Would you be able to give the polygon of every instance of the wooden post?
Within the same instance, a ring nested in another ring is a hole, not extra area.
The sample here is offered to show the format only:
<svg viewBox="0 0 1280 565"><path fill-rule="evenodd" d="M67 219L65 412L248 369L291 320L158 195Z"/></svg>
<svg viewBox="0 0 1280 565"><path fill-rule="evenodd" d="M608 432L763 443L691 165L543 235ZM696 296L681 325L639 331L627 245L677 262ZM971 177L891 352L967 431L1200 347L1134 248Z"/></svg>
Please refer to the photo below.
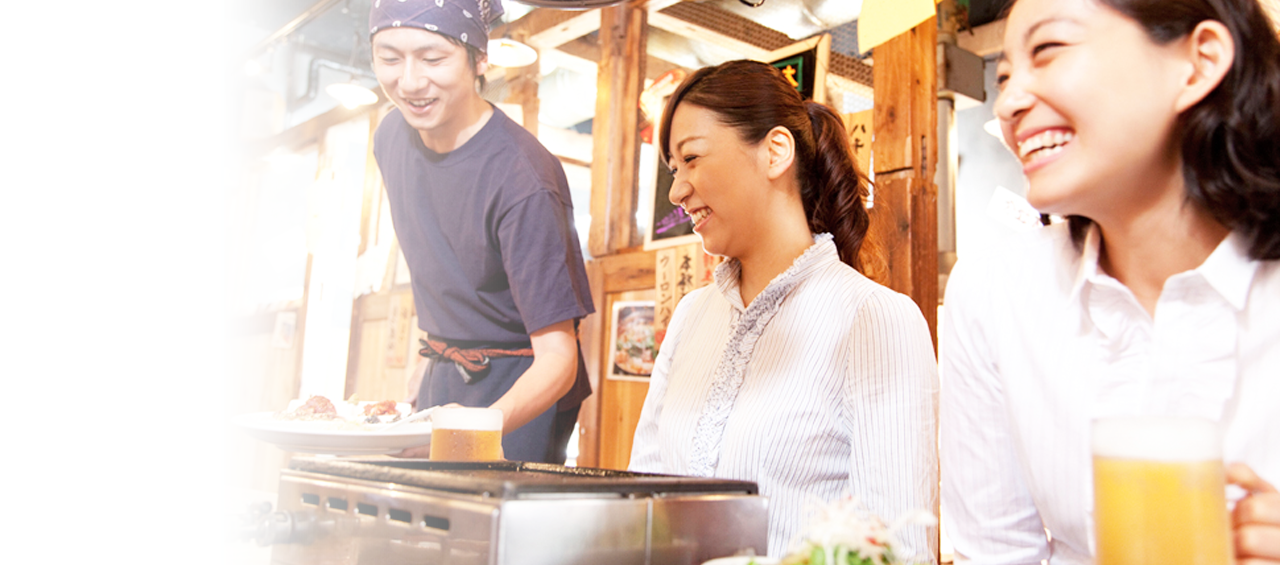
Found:
<svg viewBox="0 0 1280 565"><path fill-rule="evenodd" d="M522 107L522 126L536 137L538 133L538 118L540 103L538 91L539 85L539 65L534 64L518 68L509 68L505 70L505 76L507 83L510 87L508 96L504 102L517 104ZM512 39L527 45L529 41L527 31L518 30L512 33Z"/></svg>
<svg viewBox="0 0 1280 565"><path fill-rule="evenodd" d="M930 329L936 349L937 280L937 190L934 179L937 150L937 90L936 57L937 27L936 18L931 18L874 49L874 143L875 189L872 226L874 237L881 245L888 263L888 286L911 297L921 309Z"/></svg>
<svg viewBox="0 0 1280 565"><path fill-rule="evenodd" d="M598 75L597 103L592 133L593 143L591 208L592 219L587 246L592 257L603 257L639 244L635 214L637 203L639 144L639 98L645 74L647 31L647 11L644 0L634 0L625 4L601 9L601 23L599 34L601 53Z"/></svg>
<svg viewBox="0 0 1280 565"><path fill-rule="evenodd" d="M578 415L579 435L577 467L600 467L602 391L603 384L602 369L604 364L603 355L606 342L604 338L606 314L606 301L604 272L600 260L591 260L586 265L589 286L596 312L584 318L578 328L579 343L587 369L590 385L593 393L583 401Z"/></svg>

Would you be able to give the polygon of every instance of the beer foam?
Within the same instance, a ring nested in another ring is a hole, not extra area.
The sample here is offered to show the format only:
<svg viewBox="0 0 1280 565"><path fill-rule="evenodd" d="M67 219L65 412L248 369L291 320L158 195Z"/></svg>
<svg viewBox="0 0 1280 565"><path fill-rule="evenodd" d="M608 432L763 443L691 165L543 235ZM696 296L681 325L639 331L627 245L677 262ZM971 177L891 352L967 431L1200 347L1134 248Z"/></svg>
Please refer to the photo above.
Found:
<svg viewBox="0 0 1280 565"><path fill-rule="evenodd" d="M1097 419L1092 424L1092 452L1094 456L1125 459L1168 461L1202 461L1222 458L1221 432L1217 423L1206 419L1171 417L1143 417L1120 417Z"/></svg>
<svg viewBox="0 0 1280 565"><path fill-rule="evenodd" d="M443 407L437 409L430 417L434 428L462 430L495 431L503 431L503 414L501 410L491 408Z"/></svg>

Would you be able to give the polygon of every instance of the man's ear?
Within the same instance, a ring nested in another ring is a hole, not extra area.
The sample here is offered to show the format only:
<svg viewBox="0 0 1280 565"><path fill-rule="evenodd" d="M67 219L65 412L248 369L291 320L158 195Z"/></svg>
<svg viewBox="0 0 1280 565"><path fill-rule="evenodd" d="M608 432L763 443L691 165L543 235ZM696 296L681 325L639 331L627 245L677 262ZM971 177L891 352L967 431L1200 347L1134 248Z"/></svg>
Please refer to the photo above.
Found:
<svg viewBox="0 0 1280 565"><path fill-rule="evenodd" d="M487 58L487 54L482 53L478 59L476 65L476 76L479 77L485 75L489 69L489 64Z"/></svg>
<svg viewBox="0 0 1280 565"><path fill-rule="evenodd" d="M1221 82L1232 67L1236 46L1229 30L1224 24L1215 20L1205 20L1196 26L1184 40L1186 52L1191 69L1182 86L1182 91L1175 100L1175 111L1180 113L1194 106L1210 94Z"/></svg>
<svg viewBox="0 0 1280 565"><path fill-rule="evenodd" d="M767 161L766 166L766 175L769 180L775 180L781 177L790 170L795 158L795 141L793 136L787 128L780 126L776 126L767 133L763 141Z"/></svg>

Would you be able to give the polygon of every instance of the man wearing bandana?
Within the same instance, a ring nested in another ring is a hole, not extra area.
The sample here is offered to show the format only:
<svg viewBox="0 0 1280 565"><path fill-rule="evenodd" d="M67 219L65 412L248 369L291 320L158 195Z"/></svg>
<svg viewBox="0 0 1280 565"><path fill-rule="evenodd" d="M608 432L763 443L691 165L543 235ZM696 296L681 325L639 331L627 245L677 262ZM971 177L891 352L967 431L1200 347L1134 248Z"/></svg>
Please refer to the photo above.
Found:
<svg viewBox="0 0 1280 565"><path fill-rule="evenodd" d="M420 329L427 333L421 353L430 360L415 397L418 409L448 403L499 408L504 414L503 454L510 460L564 463L567 442L582 400L591 393L576 335L576 321L594 311L577 236L566 177L560 163L534 137L478 94L485 70L489 23L503 12L499 0L374 0L370 15L373 66L381 87L395 106L374 134L374 153L386 184L394 227L410 271ZM412 448L403 455L426 456L423 448Z"/></svg>

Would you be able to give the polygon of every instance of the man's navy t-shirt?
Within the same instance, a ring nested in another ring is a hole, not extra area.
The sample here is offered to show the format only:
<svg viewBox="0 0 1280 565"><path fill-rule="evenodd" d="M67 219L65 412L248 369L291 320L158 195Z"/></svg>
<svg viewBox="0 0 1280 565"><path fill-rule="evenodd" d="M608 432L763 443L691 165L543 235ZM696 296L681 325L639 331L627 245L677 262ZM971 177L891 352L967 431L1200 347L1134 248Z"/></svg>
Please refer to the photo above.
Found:
<svg viewBox="0 0 1280 565"><path fill-rule="evenodd" d="M489 344L528 343L528 334L558 322L580 318L594 312L577 234L572 222L572 202L562 165L531 134L495 108L492 117L470 140L452 152L440 154L428 149L397 108L389 113L375 132L374 153L386 185L394 227L410 271L420 328L433 337Z"/></svg>

